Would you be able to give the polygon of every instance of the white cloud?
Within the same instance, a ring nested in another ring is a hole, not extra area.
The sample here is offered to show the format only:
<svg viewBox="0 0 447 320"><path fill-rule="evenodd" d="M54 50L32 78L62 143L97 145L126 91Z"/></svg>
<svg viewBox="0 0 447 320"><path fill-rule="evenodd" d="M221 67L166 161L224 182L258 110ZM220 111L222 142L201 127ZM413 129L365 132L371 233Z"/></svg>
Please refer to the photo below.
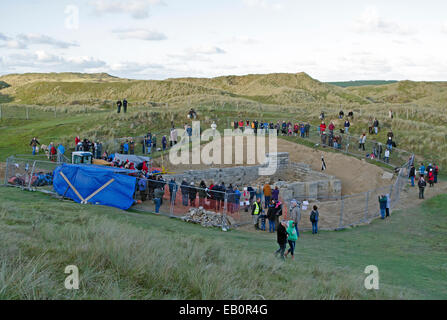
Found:
<svg viewBox="0 0 447 320"><path fill-rule="evenodd" d="M447 22L446 22L442 24L441 28L441 32L446 33L447 35Z"/></svg>
<svg viewBox="0 0 447 320"><path fill-rule="evenodd" d="M407 26L405 26L393 21L387 20L381 17L376 7L371 6L365 8L365 9L359 18L355 22L355 31L362 33L371 33L390 34L407 35L411 35L416 33L416 31Z"/></svg>
<svg viewBox="0 0 447 320"><path fill-rule="evenodd" d="M40 44L49 45L56 48L66 49L70 47L75 47L80 46L77 44L59 40L53 38L45 35L39 34L30 33L28 34L19 34L17 37L18 40L28 45L36 44Z"/></svg>
<svg viewBox="0 0 447 320"><path fill-rule="evenodd" d="M76 43L72 43L55 39L46 35L30 33L28 34L20 34L13 38L7 36L3 34L0 34L0 41L3 41L3 43L0 43L0 47L4 47L12 49L27 49L31 45L46 45L50 46L54 48L65 49L72 47L76 47L80 46Z"/></svg>
<svg viewBox="0 0 447 320"><path fill-rule="evenodd" d="M242 1L246 6L265 9L270 9L279 10L283 9L283 5L279 1L269 0L242 0Z"/></svg>
<svg viewBox="0 0 447 320"><path fill-rule="evenodd" d="M189 52L193 54L211 55L220 54L225 54L226 52L226 51L219 47L213 46L202 46L194 48L193 48L186 50Z"/></svg>
<svg viewBox="0 0 447 320"><path fill-rule="evenodd" d="M151 6L158 4L162 4L164 2L160 0L130 0L126 1L120 0L95 0L91 1L91 5L93 5L94 9L97 14L118 14L125 13L130 14L133 18L138 19L143 19L148 18Z"/></svg>
<svg viewBox="0 0 447 320"><path fill-rule="evenodd" d="M121 29L119 30L113 30L112 32L116 34L121 39L136 39L150 41L158 41L165 40L168 38L165 34L155 31L143 29Z"/></svg>

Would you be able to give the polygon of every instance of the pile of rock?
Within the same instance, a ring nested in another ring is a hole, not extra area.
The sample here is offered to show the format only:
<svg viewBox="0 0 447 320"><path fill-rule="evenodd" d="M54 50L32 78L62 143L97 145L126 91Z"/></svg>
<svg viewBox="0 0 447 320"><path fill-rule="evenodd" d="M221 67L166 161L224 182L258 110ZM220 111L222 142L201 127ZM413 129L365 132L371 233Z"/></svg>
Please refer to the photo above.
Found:
<svg viewBox="0 0 447 320"><path fill-rule="evenodd" d="M183 221L188 222L200 224L204 227L220 227L224 226L228 228L229 227L235 224L235 220L230 217L226 216L222 216L221 214L210 211L206 211L202 206L198 208L191 208L186 215L181 218Z"/></svg>

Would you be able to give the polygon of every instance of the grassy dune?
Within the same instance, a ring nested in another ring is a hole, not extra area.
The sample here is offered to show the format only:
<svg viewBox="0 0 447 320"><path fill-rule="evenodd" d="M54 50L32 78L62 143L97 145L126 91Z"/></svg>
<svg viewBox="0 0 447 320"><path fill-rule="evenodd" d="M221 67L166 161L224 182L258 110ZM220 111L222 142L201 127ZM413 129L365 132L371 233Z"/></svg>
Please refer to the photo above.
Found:
<svg viewBox="0 0 447 320"><path fill-rule="evenodd" d="M447 298L446 268L447 258L443 236L447 226L447 215L443 208L447 202L447 196L441 196L427 202L419 208L393 214L392 220L341 232L324 232L315 237L305 232L297 244L297 260L282 262L272 256L276 246L274 235L237 231L223 232L217 229L208 229L159 216L144 215L96 206L83 206L70 202L60 202L41 194L31 193L9 188L0 188L0 241L0 299L256 299L410 299ZM363 284L366 276L363 272L366 265L377 265L380 273L380 291L366 291ZM71 291L64 289L65 267L74 264L80 269L80 291Z"/></svg>

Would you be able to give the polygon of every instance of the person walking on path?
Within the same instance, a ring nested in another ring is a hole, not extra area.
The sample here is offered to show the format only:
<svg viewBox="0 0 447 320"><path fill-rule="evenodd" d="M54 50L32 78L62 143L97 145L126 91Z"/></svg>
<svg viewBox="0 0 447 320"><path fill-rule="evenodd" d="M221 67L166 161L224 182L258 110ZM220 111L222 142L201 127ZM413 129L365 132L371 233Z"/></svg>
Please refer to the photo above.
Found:
<svg viewBox="0 0 447 320"><path fill-rule="evenodd" d="M318 232L318 227L319 215L318 208L315 204L313 207L313 209L310 215L310 220L312 224L312 234L317 234Z"/></svg>
<svg viewBox="0 0 447 320"><path fill-rule="evenodd" d="M300 207L298 204L297 200L293 199L291 202L291 206L289 211L290 213L290 219L295 223L295 227L297 235L298 238L299 236L299 225L301 217L301 212Z"/></svg>
<svg viewBox="0 0 447 320"><path fill-rule="evenodd" d="M285 257L284 255L286 247L288 234L287 231L286 227L286 223L284 221L280 221L282 222L278 225L277 232L277 242L279 246L279 249L274 253L277 257L279 253L281 259L285 261Z"/></svg>
<svg viewBox="0 0 447 320"><path fill-rule="evenodd" d="M38 154L38 145L40 145L40 144L36 137L35 137L31 140L30 145L31 147L32 145L32 151L33 157L37 152Z"/></svg>
<svg viewBox="0 0 447 320"><path fill-rule="evenodd" d="M424 193L426 185L426 182L423 175L421 176L420 177L418 182L419 192L419 199L424 199Z"/></svg>
<svg viewBox="0 0 447 320"><path fill-rule="evenodd" d="M379 201L380 209L381 219L385 219L386 208L387 204L387 200L386 196L382 195L383 196L379 196Z"/></svg>
<svg viewBox="0 0 447 320"><path fill-rule="evenodd" d="M289 220L287 229L286 229L288 237L287 238L289 246L289 248L287 252L285 253L285 257L287 257L290 252L293 261L294 259L294 255L296 243L298 237L297 236L296 229L293 221L290 221Z"/></svg>

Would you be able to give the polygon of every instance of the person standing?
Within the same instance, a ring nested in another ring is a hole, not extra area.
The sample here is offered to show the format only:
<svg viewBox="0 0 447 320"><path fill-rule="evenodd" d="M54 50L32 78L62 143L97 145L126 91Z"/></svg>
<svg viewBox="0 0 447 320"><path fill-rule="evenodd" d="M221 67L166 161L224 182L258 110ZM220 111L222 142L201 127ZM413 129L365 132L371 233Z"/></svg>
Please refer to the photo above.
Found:
<svg viewBox="0 0 447 320"><path fill-rule="evenodd" d="M312 224L312 234L317 234L318 232L318 227L319 215L318 208L315 204L313 207L313 209L310 215L310 220Z"/></svg>
<svg viewBox="0 0 447 320"><path fill-rule="evenodd" d="M425 171L426 169L423 163L421 161L421 166L419 168L419 173L420 177L424 177L425 175Z"/></svg>
<svg viewBox="0 0 447 320"><path fill-rule="evenodd" d="M374 118L374 122L373 127L374 125L374 131L377 136L378 134L379 126L379 122L377 118Z"/></svg>
<svg viewBox="0 0 447 320"><path fill-rule="evenodd" d="M261 201L261 199L257 199L257 201L253 203L252 210L253 224L256 230L259 230L259 218L261 214L263 211Z"/></svg>
<svg viewBox="0 0 447 320"><path fill-rule="evenodd" d="M411 165L410 172L409 171L409 176L411 183L411 187L415 187L415 183L416 171L414 165Z"/></svg>
<svg viewBox="0 0 447 320"><path fill-rule="evenodd" d="M182 202L183 206L188 206L188 199L189 191L189 187L185 179L183 179L183 180L180 187L181 192L182 196Z"/></svg>
<svg viewBox="0 0 447 320"><path fill-rule="evenodd" d="M277 242L279 246L279 248L275 253L276 257L279 253L281 259L285 259L284 255L286 247L288 234L287 231L286 226L284 221L281 221L277 229Z"/></svg>
<svg viewBox="0 0 447 320"><path fill-rule="evenodd" d="M124 99L123 102L123 110L125 114L127 111L127 109L128 103L126 99Z"/></svg>
<svg viewBox="0 0 447 320"><path fill-rule="evenodd" d="M384 161L387 163L389 163L390 154L390 150L387 148L385 151L384 157Z"/></svg>
<svg viewBox="0 0 447 320"><path fill-rule="evenodd" d="M390 194L387 194L385 195L387 200L386 205L386 217L390 217L390 207L391 203Z"/></svg>
<svg viewBox="0 0 447 320"><path fill-rule="evenodd" d="M140 192L141 201L143 202L145 201L147 196L146 193L146 188L147 182L144 176L145 175L140 175L140 177L138 181L138 188Z"/></svg>
<svg viewBox="0 0 447 320"><path fill-rule="evenodd" d="M30 145L31 147L32 145L32 151L33 157L37 152L38 154L38 145L40 145L40 144L36 137L35 137L31 140Z"/></svg>
<svg viewBox="0 0 447 320"><path fill-rule="evenodd" d="M155 189L154 194L155 207L155 211L158 215L160 208L160 207L162 203L162 199L164 194L164 190L163 187L159 187Z"/></svg>
<svg viewBox="0 0 447 320"><path fill-rule="evenodd" d="M190 206L195 207L196 205L197 189L194 185L194 182L191 182L190 185L188 192L189 192L189 196Z"/></svg>
<svg viewBox="0 0 447 320"><path fill-rule="evenodd" d="M426 182L423 175L421 175L418 182L419 192L419 199L424 199L424 193L426 185Z"/></svg>
<svg viewBox="0 0 447 320"><path fill-rule="evenodd" d="M135 144L133 140L134 139L131 139L129 145L129 152L131 155L135 154Z"/></svg>
<svg viewBox="0 0 447 320"><path fill-rule="evenodd" d="M288 237L287 238L289 246L289 248L287 252L285 254L285 258L290 252L293 261L294 259L294 255L297 238L297 234L295 226L293 221L289 221L288 223L287 234Z"/></svg>
<svg viewBox="0 0 447 320"><path fill-rule="evenodd" d="M290 219L295 223L295 227L297 235L298 239L299 237L299 225L301 217L301 212L300 207L298 204L297 200L293 199L291 202L290 213Z"/></svg>
<svg viewBox="0 0 447 320"><path fill-rule="evenodd" d="M173 204L175 204L176 195L177 189L177 185L175 179L176 178L171 178L171 179L168 184L169 191L170 195L170 199Z"/></svg>
<svg viewBox="0 0 447 320"><path fill-rule="evenodd" d="M438 179L439 168L437 164L435 163L433 164L434 170L434 183L436 184L438 182L437 177Z"/></svg>
<svg viewBox="0 0 447 320"><path fill-rule="evenodd" d="M366 135L364 132L360 137L359 142L359 150L361 150L365 151Z"/></svg>
<svg viewBox="0 0 447 320"><path fill-rule="evenodd" d="M434 175L433 168L430 168L428 172L428 180L430 187L433 187L434 185Z"/></svg>
<svg viewBox="0 0 447 320"><path fill-rule="evenodd" d="M269 222L269 232L271 233L275 232L276 212L276 205L274 200L271 200L270 204L268 205L267 218Z"/></svg>
<svg viewBox="0 0 447 320"><path fill-rule="evenodd" d="M264 186L263 190L264 198L264 208L268 208L267 207L270 202L272 195L272 191L270 185L271 184L266 183Z"/></svg>
<svg viewBox="0 0 447 320"><path fill-rule="evenodd" d="M129 152L129 144L127 139L123 145L123 152L124 154L128 154Z"/></svg>
<svg viewBox="0 0 447 320"><path fill-rule="evenodd" d="M279 199L279 190L278 186L275 186L274 190L272 192L272 199L276 201L280 200Z"/></svg>
<svg viewBox="0 0 447 320"><path fill-rule="evenodd" d="M57 162L60 163L64 162L63 159L64 159L63 155L64 157L65 149L64 147L60 142L57 149Z"/></svg>
<svg viewBox="0 0 447 320"><path fill-rule="evenodd" d="M199 207L204 207L205 203L205 199L207 196L207 190L206 192L207 187L204 181L202 180L200 183L198 192L199 196Z"/></svg>
<svg viewBox="0 0 447 320"><path fill-rule="evenodd" d="M163 135L162 140L162 149L164 152L167 148L167 139L165 135Z"/></svg>
<svg viewBox="0 0 447 320"><path fill-rule="evenodd" d="M116 104L117 104L117 113L119 114L121 111L122 103L120 99Z"/></svg>
<svg viewBox="0 0 447 320"><path fill-rule="evenodd" d="M386 196L382 195L383 196L379 196L379 201L380 211L381 219L385 219L386 208L387 204L387 200Z"/></svg>
<svg viewBox="0 0 447 320"><path fill-rule="evenodd" d="M348 134L349 133L350 123L348 119L346 119L344 125L345 134Z"/></svg>

